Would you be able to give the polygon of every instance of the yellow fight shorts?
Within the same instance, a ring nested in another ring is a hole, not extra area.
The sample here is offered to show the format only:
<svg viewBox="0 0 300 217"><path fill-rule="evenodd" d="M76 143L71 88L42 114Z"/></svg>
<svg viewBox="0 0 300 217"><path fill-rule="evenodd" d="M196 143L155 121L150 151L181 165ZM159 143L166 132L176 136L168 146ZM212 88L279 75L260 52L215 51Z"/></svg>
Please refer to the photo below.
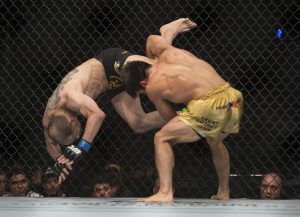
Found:
<svg viewBox="0 0 300 217"><path fill-rule="evenodd" d="M197 100L193 100L189 102L185 111L179 112L178 117L185 123L201 135L206 136L213 137L217 137L221 132L228 133L238 133L239 131L241 119L243 111L243 96L241 92L231 87L229 83L225 83L217 86L210 90L199 99Z"/></svg>

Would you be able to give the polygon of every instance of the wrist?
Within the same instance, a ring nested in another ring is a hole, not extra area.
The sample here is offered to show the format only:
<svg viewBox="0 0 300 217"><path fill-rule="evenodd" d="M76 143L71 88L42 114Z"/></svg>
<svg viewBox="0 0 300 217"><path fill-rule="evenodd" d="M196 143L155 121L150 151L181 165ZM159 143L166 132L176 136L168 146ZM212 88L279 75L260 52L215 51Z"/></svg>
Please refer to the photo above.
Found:
<svg viewBox="0 0 300 217"><path fill-rule="evenodd" d="M81 139L78 144L79 147L86 152L88 152L92 146L91 143L90 143L83 139Z"/></svg>
<svg viewBox="0 0 300 217"><path fill-rule="evenodd" d="M59 161L57 160L64 154L61 154L56 156L53 158L55 161Z"/></svg>

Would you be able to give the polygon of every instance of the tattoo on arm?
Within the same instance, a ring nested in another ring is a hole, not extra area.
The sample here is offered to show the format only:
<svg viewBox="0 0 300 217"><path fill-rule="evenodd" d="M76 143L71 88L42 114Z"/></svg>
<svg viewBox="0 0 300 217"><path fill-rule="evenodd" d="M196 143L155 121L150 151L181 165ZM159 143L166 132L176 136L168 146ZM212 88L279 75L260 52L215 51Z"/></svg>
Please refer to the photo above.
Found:
<svg viewBox="0 0 300 217"><path fill-rule="evenodd" d="M57 105L60 100L60 94L64 87L66 83L72 80L72 76L79 71L77 68L75 68L65 76L55 90L50 98L49 97L47 109L50 110L54 109L56 105Z"/></svg>

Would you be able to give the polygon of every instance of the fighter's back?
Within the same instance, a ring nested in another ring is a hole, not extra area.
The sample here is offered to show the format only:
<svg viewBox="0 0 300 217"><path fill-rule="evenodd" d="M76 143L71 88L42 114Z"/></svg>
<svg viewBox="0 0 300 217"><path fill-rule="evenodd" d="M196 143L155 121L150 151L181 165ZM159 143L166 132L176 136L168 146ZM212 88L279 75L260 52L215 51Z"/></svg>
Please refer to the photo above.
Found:
<svg viewBox="0 0 300 217"><path fill-rule="evenodd" d="M64 89L66 90L75 91L79 91L89 96L94 99L101 93L105 91L107 89L108 83L105 74L104 68L102 64L98 59L92 58L83 63L67 74L63 79L57 88L58 88L62 85L65 85Z"/></svg>
<svg viewBox="0 0 300 217"><path fill-rule="evenodd" d="M68 109L65 103L65 98L68 92L79 92L88 96L94 99L102 92L107 88L107 78L106 80L104 69L101 63L97 60L93 58L88 60L77 67L65 75L49 99L46 108L44 116L51 116L54 111L59 110L63 110Z"/></svg>
<svg viewBox="0 0 300 217"><path fill-rule="evenodd" d="M217 85L225 82L222 77L218 75L214 68L209 64L193 55L193 54L182 49L180 49L170 46L162 52L158 59L156 64L151 68L151 74L149 80L149 85L151 84L157 86L161 88L161 94L167 99L175 103L185 103L191 100L200 98L204 94L211 89Z"/></svg>

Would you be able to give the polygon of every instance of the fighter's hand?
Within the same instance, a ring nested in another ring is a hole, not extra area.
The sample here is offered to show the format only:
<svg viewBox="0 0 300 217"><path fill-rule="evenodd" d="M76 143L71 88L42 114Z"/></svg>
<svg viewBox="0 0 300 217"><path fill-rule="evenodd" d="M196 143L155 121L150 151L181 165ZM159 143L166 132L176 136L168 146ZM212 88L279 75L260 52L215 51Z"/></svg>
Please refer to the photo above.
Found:
<svg viewBox="0 0 300 217"><path fill-rule="evenodd" d="M65 148L63 155L59 157L56 161L55 168L59 177L59 183L62 183L67 177L73 169L72 164L79 161L86 152L88 152L91 147L90 143L82 139L81 139L78 144L79 145L71 145Z"/></svg>
<svg viewBox="0 0 300 217"><path fill-rule="evenodd" d="M56 159L56 162L54 166L55 171L59 179L59 183L61 183L66 180L67 177L73 169L72 166L72 164L75 162L70 160L63 155L62 155Z"/></svg>
<svg viewBox="0 0 300 217"><path fill-rule="evenodd" d="M81 139L78 144L79 145L71 145L67 147L66 148L64 152L64 156L70 160L70 161L74 161L76 162L82 157L84 153L88 152L91 147L91 144L88 142L82 139Z"/></svg>
<svg viewBox="0 0 300 217"><path fill-rule="evenodd" d="M72 145L71 145L67 147L66 148L64 152L64 156L71 161L77 161L82 157L83 151L80 147Z"/></svg>

